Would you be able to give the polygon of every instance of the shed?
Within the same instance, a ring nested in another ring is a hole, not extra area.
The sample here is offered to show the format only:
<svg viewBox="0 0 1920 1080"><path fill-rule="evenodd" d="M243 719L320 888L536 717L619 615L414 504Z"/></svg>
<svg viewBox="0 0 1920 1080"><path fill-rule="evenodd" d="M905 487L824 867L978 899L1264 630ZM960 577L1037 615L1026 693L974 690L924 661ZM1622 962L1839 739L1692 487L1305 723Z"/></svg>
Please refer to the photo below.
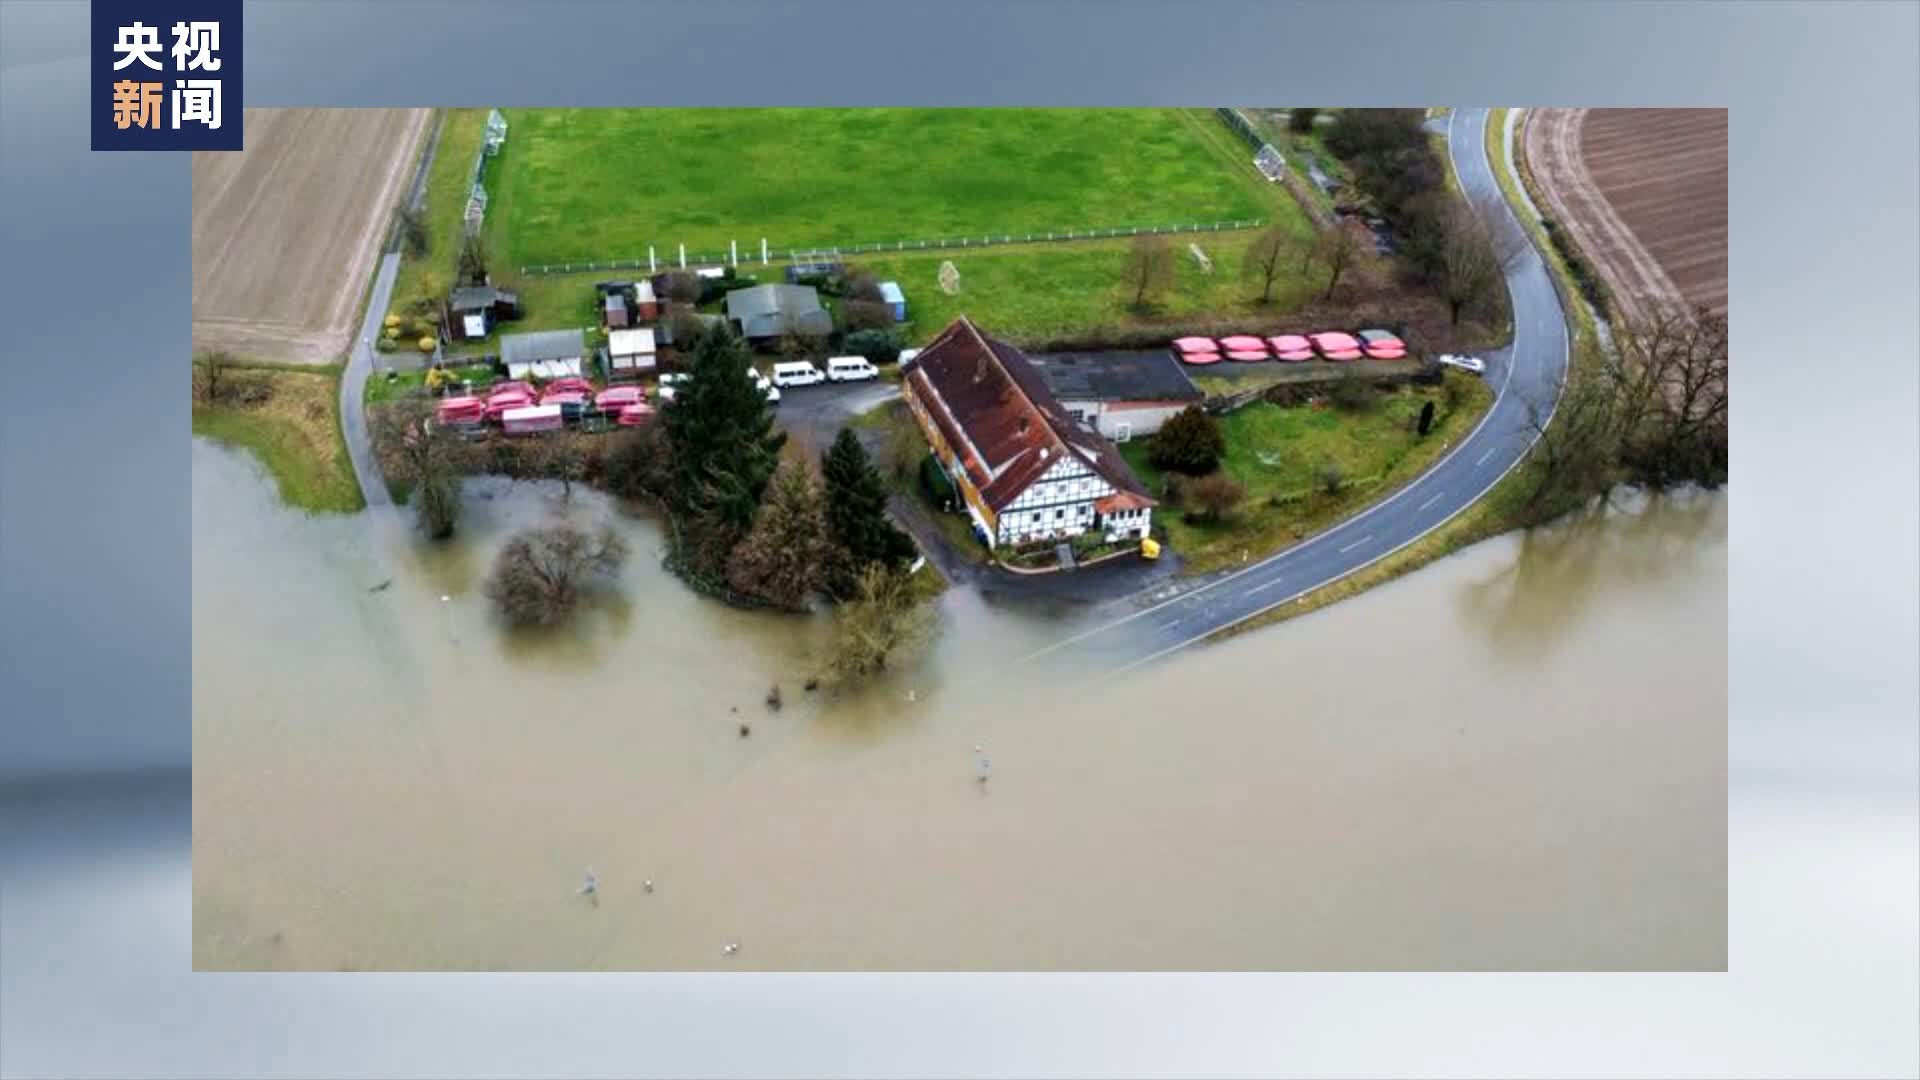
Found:
<svg viewBox="0 0 1920 1080"><path fill-rule="evenodd" d="M628 326L630 321L627 301L624 292L613 291L605 294L603 306L603 317L605 325L609 331L617 331Z"/></svg>
<svg viewBox="0 0 1920 1080"><path fill-rule="evenodd" d="M884 302L892 309L894 322L904 322L908 320L907 302L903 292L897 282L891 281L882 281L878 286Z"/></svg>
<svg viewBox="0 0 1920 1080"><path fill-rule="evenodd" d="M500 322L521 318L520 302L517 293L490 285L466 286L453 289L448 298L448 329L454 340L473 340L484 338Z"/></svg>
<svg viewBox="0 0 1920 1080"><path fill-rule="evenodd" d="M606 376L610 382L635 381L643 374L654 371L657 365L655 334L652 328L635 328L611 331L608 338Z"/></svg>
<svg viewBox="0 0 1920 1080"><path fill-rule="evenodd" d="M751 341L762 341L777 338L789 331L826 336L833 331L832 315L820 305L817 291L809 286L769 284L731 291L726 296L727 317L739 325L742 336Z"/></svg>
<svg viewBox="0 0 1920 1080"><path fill-rule="evenodd" d="M640 321L651 322L659 319L660 309L652 282L648 280L642 280L634 285L634 295Z"/></svg>
<svg viewBox="0 0 1920 1080"><path fill-rule="evenodd" d="M1155 433L1172 416L1205 398L1168 351L1113 351L1043 354L1028 357L1060 404L1070 415L1093 426L1104 436L1119 441Z"/></svg>
<svg viewBox="0 0 1920 1080"><path fill-rule="evenodd" d="M509 379L520 380L528 378L546 380L567 376L580 376L586 351L583 330L572 329L504 335L501 340L501 354Z"/></svg>

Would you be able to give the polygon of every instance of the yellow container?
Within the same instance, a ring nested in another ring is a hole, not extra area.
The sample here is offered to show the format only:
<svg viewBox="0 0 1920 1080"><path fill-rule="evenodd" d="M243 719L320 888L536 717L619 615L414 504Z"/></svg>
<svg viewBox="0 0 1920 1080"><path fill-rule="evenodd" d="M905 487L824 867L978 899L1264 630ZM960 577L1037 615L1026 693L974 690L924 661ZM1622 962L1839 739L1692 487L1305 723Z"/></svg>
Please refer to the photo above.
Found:
<svg viewBox="0 0 1920 1080"><path fill-rule="evenodd" d="M1148 559L1156 559L1160 556L1161 546L1159 542L1149 537L1142 540L1140 549L1143 556Z"/></svg>

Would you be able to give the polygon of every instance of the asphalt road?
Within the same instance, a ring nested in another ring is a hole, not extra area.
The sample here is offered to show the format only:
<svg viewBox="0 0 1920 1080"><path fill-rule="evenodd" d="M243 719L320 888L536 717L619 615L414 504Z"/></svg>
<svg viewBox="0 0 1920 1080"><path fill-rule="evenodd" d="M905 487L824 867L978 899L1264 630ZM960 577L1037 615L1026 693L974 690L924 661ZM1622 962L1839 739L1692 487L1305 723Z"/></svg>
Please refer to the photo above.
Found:
<svg viewBox="0 0 1920 1080"><path fill-rule="evenodd" d="M1511 252L1505 274L1514 312L1515 338L1507 348L1484 355L1497 398L1480 424L1423 475L1387 499L1336 526L1285 551L1172 596L1116 615L1110 608L1101 618L1027 658L1076 659L1092 667L1123 670L1144 664L1205 640L1215 632L1279 607L1356 572L1419 540L1476 502L1519 462L1535 439L1532 415L1552 415L1568 364L1569 337L1556 293L1544 264L1502 196L1484 149L1486 109L1455 109L1445 123L1449 154L1463 190L1492 230L1502 251Z"/></svg>
<svg viewBox="0 0 1920 1080"><path fill-rule="evenodd" d="M370 343L381 331L381 325L389 306L400 260L400 254L389 252L381 256L373 288L359 332L353 340L340 386L342 429L349 456L370 514L377 516L389 514L393 506L387 487L376 462L363 401L364 384L373 372L374 362Z"/></svg>

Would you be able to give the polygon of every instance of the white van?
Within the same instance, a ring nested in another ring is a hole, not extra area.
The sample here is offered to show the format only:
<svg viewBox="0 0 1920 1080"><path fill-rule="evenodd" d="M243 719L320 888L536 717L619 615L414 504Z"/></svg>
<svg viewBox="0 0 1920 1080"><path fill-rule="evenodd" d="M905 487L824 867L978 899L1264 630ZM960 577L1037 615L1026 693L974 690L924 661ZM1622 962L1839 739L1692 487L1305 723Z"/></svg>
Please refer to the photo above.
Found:
<svg viewBox="0 0 1920 1080"><path fill-rule="evenodd" d="M871 380L879 377L879 371L866 358L859 356L841 356L828 359L827 378L832 381L838 382Z"/></svg>
<svg viewBox="0 0 1920 1080"><path fill-rule="evenodd" d="M803 361L776 362L773 367L772 382L779 387L809 386L826 381L827 376L809 362Z"/></svg>

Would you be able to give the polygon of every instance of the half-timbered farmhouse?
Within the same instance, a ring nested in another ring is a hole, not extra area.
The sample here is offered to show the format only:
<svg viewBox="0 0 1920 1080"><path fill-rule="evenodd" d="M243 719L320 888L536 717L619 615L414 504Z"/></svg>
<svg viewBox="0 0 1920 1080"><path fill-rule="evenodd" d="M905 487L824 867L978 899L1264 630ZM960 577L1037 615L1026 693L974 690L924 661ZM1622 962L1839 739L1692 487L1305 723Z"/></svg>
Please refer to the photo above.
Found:
<svg viewBox="0 0 1920 1080"><path fill-rule="evenodd" d="M1112 444L1063 409L1029 359L1011 345L988 337L962 316L905 365L904 395L936 458L962 496L969 514L989 546L1017 546L1096 532L1112 542L1147 537L1153 501Z"/></svg>

